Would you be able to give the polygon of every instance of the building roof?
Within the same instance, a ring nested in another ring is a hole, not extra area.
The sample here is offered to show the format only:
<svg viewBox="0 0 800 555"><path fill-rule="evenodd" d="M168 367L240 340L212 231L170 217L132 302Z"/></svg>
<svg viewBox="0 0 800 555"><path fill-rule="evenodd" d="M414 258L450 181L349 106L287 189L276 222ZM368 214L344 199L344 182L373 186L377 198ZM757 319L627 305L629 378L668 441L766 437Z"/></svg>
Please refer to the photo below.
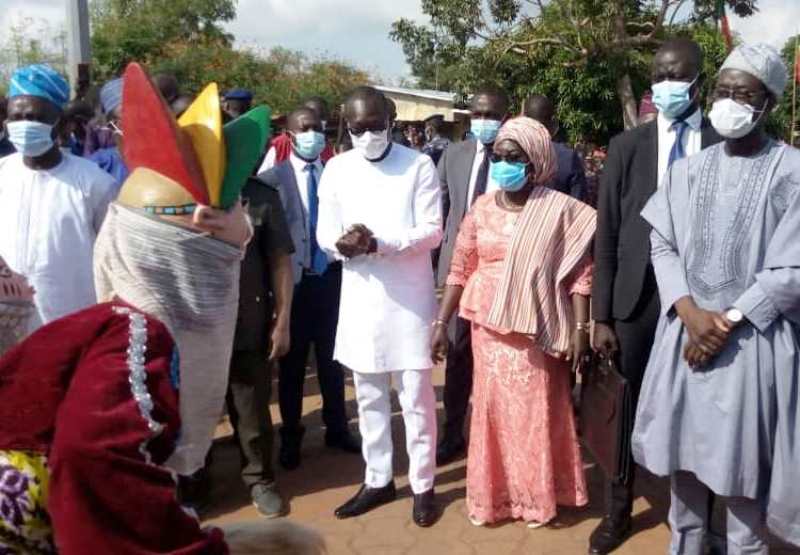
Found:
<svg viewBox="0 0 800 555"><path fill-rule="evenodd" d="M435 100L455 103L458 98L457 94L449 92L423 89L417 89L383 86L376 86L375 88L385 93L394 94L399 94Z"/></svg>

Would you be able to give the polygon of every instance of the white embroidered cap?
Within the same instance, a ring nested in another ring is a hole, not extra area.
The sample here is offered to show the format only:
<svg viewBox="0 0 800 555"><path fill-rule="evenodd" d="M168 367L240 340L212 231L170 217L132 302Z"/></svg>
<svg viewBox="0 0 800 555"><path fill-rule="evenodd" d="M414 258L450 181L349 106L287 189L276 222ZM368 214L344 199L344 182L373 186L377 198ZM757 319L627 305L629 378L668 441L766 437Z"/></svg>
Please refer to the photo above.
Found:
<svg viewBox="0 0 800 555"><path fill-rule="evenodd" d="M755 44L744 44L734 49L723 64L720 70L733 69L745 72L759 79L769 91L779 98L783 95L788 79L787 68L779 52L772 46L762 43Z"/></svg>

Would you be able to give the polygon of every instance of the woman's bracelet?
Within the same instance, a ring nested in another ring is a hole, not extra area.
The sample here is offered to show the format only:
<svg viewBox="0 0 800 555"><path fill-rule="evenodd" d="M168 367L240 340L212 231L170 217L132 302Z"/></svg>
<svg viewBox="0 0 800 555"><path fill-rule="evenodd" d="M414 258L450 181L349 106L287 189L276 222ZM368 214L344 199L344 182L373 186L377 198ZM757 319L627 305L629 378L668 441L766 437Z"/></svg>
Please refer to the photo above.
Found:
<svg viewBox="0 0 800 555"><path fill-rule="evenodd" d="M590 323L588 322L577 322L576 325L576 331L583 332L589 332L591 327Z"/></svg>
<svg viewBox="0 0 800 555"><path fill-rule="evenodd" d="M435 326L441 326L447 328L448 326L448 322L442 319L437 318L433 321L432 325Z"/></svg>

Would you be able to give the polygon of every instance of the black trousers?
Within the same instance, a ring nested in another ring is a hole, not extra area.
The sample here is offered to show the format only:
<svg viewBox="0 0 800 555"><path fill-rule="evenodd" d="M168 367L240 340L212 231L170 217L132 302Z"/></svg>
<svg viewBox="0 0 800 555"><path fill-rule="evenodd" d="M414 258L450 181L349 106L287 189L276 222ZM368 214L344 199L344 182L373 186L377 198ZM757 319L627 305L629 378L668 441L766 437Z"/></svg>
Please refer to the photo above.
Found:
<svg viewBox="0 0 800 555"><path fill-rule="evenodd" d="M456 316L449 330L449 347L445 371L445 383L443 397L446 418L444 428L443 441L454 441L463 437L466 415L473 384L473 355L471 345L471 322Z"/></svg>
<svg viewBox="0 0 800 555"><path fill-rule="evenodd" d="M257 484L271 484L274 480L274 472L272 464L273 434L273 426L269 408L272 374L267 353L256 351L234 351L231 364L229 383L226 400L230 417L240 449L243 481L250 488Z"/></svg>
<svg viewBox="0 0 800 555"><path fill-rule="evenodd" d="M303 389L310 346L314 344L318 379L323 402L322 418L330 436L347 432L347 421L344 396L344 374L341 365L333 360L336 331L338 320L341 283L341 266L337 264L331 266L323 276L305 275L295 288L291 319L291 347L289 353L281 360L279 379L279 403L284 427L282 433L285 438L302 430L301 424Z"/></svg>
<svg viewBox="0 0 800 555"><path fill-rule="evenodd" d="M616 321L614 326L619 343L619 370L628 380L632 388L634 407L637 403L645 371L654 339L660 311L660 302L654 273L651 268L647 271L642 295L631 317L625 320ZM633 488L636 468L630 451L626 454L630 461L630 475L626 483L617 483L606 480L606 513L617 518L628 516L632 510L634 495Z"/></svg>

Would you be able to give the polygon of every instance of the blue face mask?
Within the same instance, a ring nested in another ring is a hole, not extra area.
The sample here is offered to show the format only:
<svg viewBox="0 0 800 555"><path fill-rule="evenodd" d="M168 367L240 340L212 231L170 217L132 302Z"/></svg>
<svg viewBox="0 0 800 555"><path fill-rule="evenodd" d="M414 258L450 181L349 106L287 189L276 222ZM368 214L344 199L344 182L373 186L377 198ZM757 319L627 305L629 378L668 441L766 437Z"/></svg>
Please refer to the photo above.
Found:
<svg viewBox="0 0 800 555"><path fill-rule="evenodd" d="M494 142L502 125L502 122L498 120L484 119L473 119L471 122L471 131L477 140L484 144L490 144Z"/></svg>
<svg viewBox="0 0 800 555"><path fill-rule="evenodd" d="M294 148L298 156L306 160L312 161L316 160L325 147L325 137L323 133L312 130L294 135Z"/></svg>
<svg viewBox="0 0 800 555"><path fill-rule="evenodd" d="M685 112L692 103L691 89L697 80L697 78L691 82L675 81L666 80L652 85L653 103L664 116L669 120L674 120Z"/></svg>
<svg viewBox="0 0 800 555"><path fill-rule="evenodd" d="M54 143L52 136L53 126L42 122L26 120L6 122L9 140L19 153L27 157L35 157L43 155L53 147Z"/></svg>
<svg viewBox="0 0 800 555"><path fill-rule="evenodd" d="M520 190L524 187L528 180L527 170L528 164L520 162L512 162L500 161L498 162L492 162L490 166L490 174L491 178L502 190L510 192L515 192Z"/></svg>

